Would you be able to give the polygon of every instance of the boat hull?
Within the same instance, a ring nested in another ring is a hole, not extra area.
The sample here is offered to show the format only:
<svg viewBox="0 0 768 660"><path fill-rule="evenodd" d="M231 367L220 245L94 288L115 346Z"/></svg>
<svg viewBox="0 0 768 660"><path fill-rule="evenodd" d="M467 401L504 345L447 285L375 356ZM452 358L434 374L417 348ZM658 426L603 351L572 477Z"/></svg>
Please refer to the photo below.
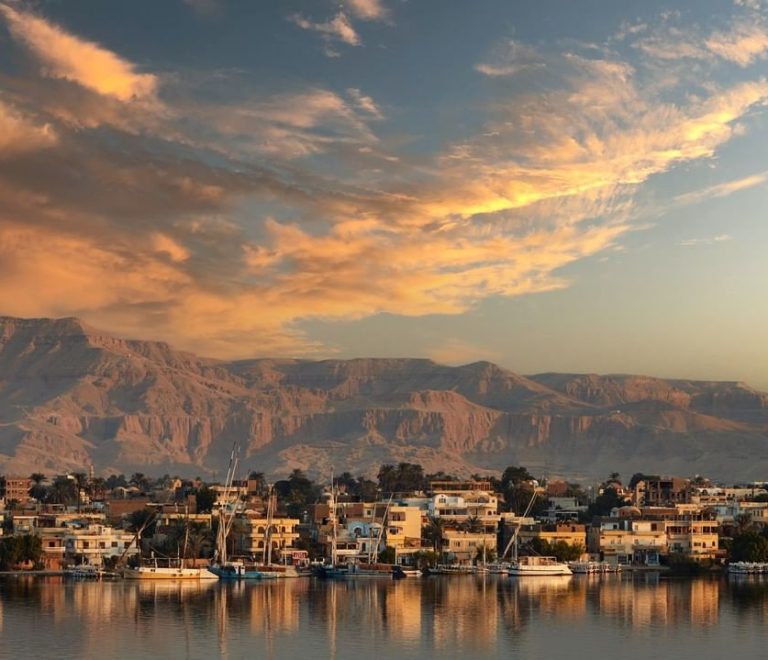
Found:
<svg viewBox="0 0 768 660"><path fill-rule="evenodd" d="M128 579L151 580L200 580L217 579L217 576L206 568L147 567L140 567L135 569L127 568L123 570L123 578Z"/></svg>

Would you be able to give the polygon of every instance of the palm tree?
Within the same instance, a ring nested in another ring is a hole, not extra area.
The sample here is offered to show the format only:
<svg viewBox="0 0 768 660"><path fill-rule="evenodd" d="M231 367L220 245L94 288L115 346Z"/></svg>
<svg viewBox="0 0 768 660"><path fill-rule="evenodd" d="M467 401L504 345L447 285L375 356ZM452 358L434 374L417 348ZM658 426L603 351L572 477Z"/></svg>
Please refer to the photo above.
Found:
<svg viewBox="0 0 768 660"><path fill-rule="evenodd" d="M438 517L430 516L428 522L423 531L424 537L431 544L434 551L439 555L442 551L443 534L445 526L444 520Z"/></svg>

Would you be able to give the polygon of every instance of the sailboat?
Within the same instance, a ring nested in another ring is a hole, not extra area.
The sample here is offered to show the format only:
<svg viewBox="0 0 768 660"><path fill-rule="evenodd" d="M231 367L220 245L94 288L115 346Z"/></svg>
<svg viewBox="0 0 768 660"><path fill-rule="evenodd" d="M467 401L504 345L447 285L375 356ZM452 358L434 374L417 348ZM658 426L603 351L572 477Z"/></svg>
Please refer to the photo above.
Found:
<svg viewBox="0 0 768 660"><path fill-rule="evenodd" d="M393 496L391 495L385 508L381 523L376 533L375 543L371 532L369 536L368 561L354 564L350 567L350 575L361 577L394 577L396 564L382 563L378 563L378 554L383 536L384 527L392 500ZM375 504L373 510L371 524L375 521ZM372 526L368 528L372 532Z"/></svg>
<svg viewBox="0 0 768 660"><path fill-rule="evenodd" d="M512 558L505 571L512 577L564 575L568 576L572 575L572 571L567 564L560 562L554 557L548 556L518 556L518 546L520 525L515 530L511 540L502 556L505 556L511 545L513 549ZM523 517L527 517L531 510L537 494L535 489Z"/></svg>
<svg viewBox="0 0 768 660"><path fill-rule="evenodd" d="M232 560L227 557L227 540L240 504L235 496L220 509L219 523L216 542L216 550L214 561L207 569L219 579L226 580L261 579L275 577L260 570L256 566L247 564L241 560ZM229 495L232 491L232 487L239 459L237 455L237 445L235 444L231 452L230 462L225 480L225 492Z"/></svg>
<svg viewBox="0 0 768 660"><path fill-rule="evenodd" d="M320 578L331 579L336 579L345 578L350 574L349 565L338 563L337 548L337 528L336 505L335 493L333 481L333 475L331 475L331 485L329 505L329 523L332 529L331 548L331 552L330 561L325 563L313 566L313 575Z"/></svg>
<svg viewBox="0 0 768 660"><path fill-rule="evenodd" d="M149 561L143 561L136 567L123 567L122 576L126 579L153 580L199 580L216 579L216 575L209 571L207 567L186 567L186 559L180 556L176 558L167 557L159 561L154 555ZM142 532L156 517L158 513L153 513L144 523L137 532L134 539L137 544ZM118 565L122 565L128 551L127 547L118 561ZM187 528L185 535L185 551L186 549L186 540Z"/></svg>

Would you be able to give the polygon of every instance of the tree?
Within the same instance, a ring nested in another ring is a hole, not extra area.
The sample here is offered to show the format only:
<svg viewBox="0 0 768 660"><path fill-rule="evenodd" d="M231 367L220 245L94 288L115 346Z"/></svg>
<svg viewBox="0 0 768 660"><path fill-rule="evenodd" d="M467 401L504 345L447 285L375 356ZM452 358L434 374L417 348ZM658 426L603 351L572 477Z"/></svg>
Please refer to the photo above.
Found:
<svg viewBox="0 0 768 660"><path fill-rule="evenodd" d="M132 475L129 482L132 485L136 487L143 492L149 491L149 480L143 473L137 472Z"/></svg>
<svg viewBox="0 0 768 660"><path fill-rule="evenodd" d="M383 493L424 491L427 487L427 481L421 465L417 464L401 462L396 467L390 464L385 464L381 466L377 476L379 488Z"/></svg>
<svg viewBox="0 0 768 660"><path fill-rule="evenodd" d="M438 517L430 516L426 525L423 529L423 535L425 540L430 543L435 553L439 555L442 551L443 534L445 526L444 520Z"/></svg>
<svg viewBox="0 0 768 660"><path fill-rule="evenodd" d="M127 487L128 483L123 473L118 475L110 475L106 480L105 485L108 490L112 490L119 487Z"/></svg>
<svg viewBox="0 0 768 660"><path fill-rule="evenodd" d="M551 543L539 538L534 538L521 550L525 554L532 554L555 557L558 561L565 562L578 560L585 551L584 547L580 544L570 544L562 540Z"/></svg>
<svg viewBox="0 0 768 660"><path fill-rule="evenodd" d="M532 476L526 468L521 466L508 466L502 474L500 485L503 493L505 493L513 486L518 486L523 483L530 482L534 480Z"/></svg>
<svg viewBox="0 0 768 660"><path fill-rule="evenodd" d="M9 570L20 564L30 562L36 568L40 566L43 553L41 538L36 535L27 534L23 535L7 537L0 540L0 570Z"/></svg>
<svg viewBox="0 0 768 660"><path fill-rule="evenodd" d="M68 506L77 502L79 498L79 490L75 481L67 476L59 476L54 479L50 495L51 501Z"/></svg>
<svg viewBox="0 0 768 660"><path fill-rule="evenodd" d="M484 531L484 525L482 521L476 516L470 516L460 523L459 528L464 531L472 533L479 533Z"/></svg>
<svg viewBox="0 0 768 660"><path fill-rule="evenodd" d="M762 535L753 531L748 531L733 537L729 553L729 560L732 562L738 561L755 562L768 562L768 540Z"/></svg>
<svg viewBox="0 0 768 660"><path fill-rule="evenodd" d="M396 551L394 547L390 546L386 546L384 550L379 553L379 559L380 563L390 564L395 563L396 559Z"/></svg>
<svg viewBox="0 0 768 660"><path fill-rule="evenodd" d="M589 505L588 512L589 516L605 516L610 515L611 509L624 507L627 503L626 499L620 496L615 488L608 487L596 498L595 502Z"/></svg>
<svg viewBox="0 0 768 660"><path fill-rule="evenodd" d="M634 474L633 474L628 485L628 489L634 489L640 481L658 480L659 479L658 475L650 475L639 472Z"/></svg>
<svg viewBox="0 0 768 660"><path fill-rule="evenodd" d="M477 551L474 560L475 564L488 563L494 562L496 559L496 549L489 545L482 545L477 548Z"/></svg>
<svg viewBox="0 0 768 660"><path fill-rule="evenodd" d="M198 513L210 513L216 501L217 497L216 492L205 484L195 492Z"/></svg>
<svg viewBox="0 0 768 660"><path fill-rule="evenodd" d="M129 529L135 532L140 533L142 538L148 537L154 535L156 521L155 516L155 512L150 509L145 507L145 508L135 511L128 515Z"/></svg>

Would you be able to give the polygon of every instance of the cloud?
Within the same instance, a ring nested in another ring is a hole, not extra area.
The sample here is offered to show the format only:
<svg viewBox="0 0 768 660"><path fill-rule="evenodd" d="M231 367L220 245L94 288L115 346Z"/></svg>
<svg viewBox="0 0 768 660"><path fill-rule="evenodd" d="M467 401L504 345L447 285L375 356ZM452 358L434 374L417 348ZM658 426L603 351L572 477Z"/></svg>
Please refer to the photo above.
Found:
<svg viewBox="0 0 768 660"><path fill-rule="evenodd" d="M0 100L0 159L15 155L21 152L34 151L54 145L58 139L55 129L49 124L36 124L29 118L24 116L18 111Z"/></svg>
<svg viewBox="0 0 768 660"><path fill-rule="evenodd" d="M378 119L383 118L382 113L372 98L364 94L358 88L348 88L347 91L357 107L367 113Z"/></svg>
<svg viewBox="0 0 768 660"><path fill-rule="evenodd" d="M42 18L29 13L21 12L5 4L0 4L0 11L6 19L11 35L30 50L43 66L42 74L54 78L59 78L74 82L98 93L124 102L152 97L157 90L158 82L155 75L136 73L135 66L99 45L73 36Z"/></svg>
<svg viewBox="0 0 768 660"><path fill-rule="evenodd" d="M745 68L759 59L764 59L768 50L768 30L762 20L743 16L735 17L727 28L706 34L700 28L690 29L682 23L682 18L674 16L675 22L669 20L653 31L640 33L642 37L634 41L632 45L652 57L662 60L712 60L721 59ZM626 32L623 37L634 37L635 33Z"/></svg>
<svg viewBox="0 0 768 660"><path fill-rule="evenodd" d="M494 49L490 56L491 61L475 64L475 70L484 75L491 77L506 77L515 75L526 70L543 68L546 64L544 56L538 49L515 40L510 40Z"/></svg>
<svg viewBox="0 0 768 660"><path fill-rule="evenodd" d="M280 94L256 100L248 99L232 105L220 105L190 108L186 115L187 121L195 121L201 128L201 132L214 130L216 134L211 139L227 138L227 148L234 153L258 153L286 159L294 159L325 152L343 146L373 145L378 141L368 122L381 119L381 114L373 100L356 89L348 90L351 102L326 89L315 88L293 93Z"/></svg>
<svg viewBox="0 0 768 660"><path fill-rule="evenodd" d="M724 59L744 67L748 66L757 59L764 59L768 49L768 32L764 27L754 24L743 23L736 26L729 32L717 32L711 35L705 42L709 51Z"/></svg>
<svg viewBox="0 0 768 660"><path fill-rule="evenodd" d="M711 245L732 240L731 236L727 234L723 234L710 237L686 239L680 242L680 245L688 247L700 245Z"/></svg>
<svg viewBox="0 0 768 660"><path fill-rule="evenodd" d="M332 41L337 41L352 46L358 46L362 44L360 38L343 12L339 12L333 19L325 22L313 22L296 13L289 18L294 24L303 29L320 33L326 39Z"/></svg>
<svg viewBox="0 0 768 660"><path fill-rule="evenodd" d="M489 55L487 65L538 67L535 85L517 87L491 74L482 87L497 86L474 126L435 147L416 153L395 131L379 105L363 88L282 87L279 93L227 75L216 77L227 93L174 86L173 76L164 77L164 106L135 110L136 104L62 75L23 80L6 73L0 116L0 130L14 156L0 161L0 307L6 313L24 315L80 315L93 324L123 334L165 339L200 353L234 357L256 354L312 355L327 350L302 330L307 319L357 319L383 312L405 315L460 314L489 296L517 296L568 287L564 267L614 248L633 230L637 191L649 180L683 164L710 159L748 124L749 114L768 99L768 83L744 70L743 81L715 75L724 58L700 48L695 67L683 67L672 76L641 48L631 63L608 45L541 55L534 46L507 41ZM485 356L457 339L437 348L435 354L461 361ZM722 195L765 181L763 174L688 195ZM318 31L335 43L350 43L334 32Z"/></svg>
<svg viewBox="0 0 768 660"><path fill-rule="evenodd" d="M357 17L363 20L381 20L387 17L387 12L384 6L380 0L345 0L351 12Z"/></svg>
<svg viewBox="0 0 768 660"><path fill-rule="evenodd" d="M674 198L674 203L682 205L695 204L709 199L726 197L737 192L761 185L765 184L768 180L768 171L757 174L730 181L679 195Z"/></svg>

